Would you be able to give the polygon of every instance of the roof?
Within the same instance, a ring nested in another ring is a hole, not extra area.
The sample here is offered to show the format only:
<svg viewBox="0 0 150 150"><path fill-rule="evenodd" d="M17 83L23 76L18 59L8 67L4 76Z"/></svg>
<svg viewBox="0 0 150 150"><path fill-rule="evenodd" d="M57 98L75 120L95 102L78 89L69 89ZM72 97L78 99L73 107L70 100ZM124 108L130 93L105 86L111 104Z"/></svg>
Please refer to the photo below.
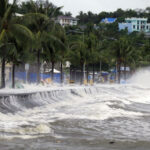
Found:
<svg viewBox="0 0 150 150"><path fill-rule="evenodd" d="M48 73L52 71L52 69L47 69L46 68L45 73ZM60 71L54 68L54 73L60 73Z"/></svg>
<svg viewBox="0 0 150 150"><path fill-rule="evenodd" d="M129 21L136 20L143 21L147 21L149 19L147 18L139 18L133 17L131 18L127 18L124 20L131 20Z"/></svg>
<svg viewBox="0 0 150 150"><path fill-rule="evenodd" d="M79 20L79 19L69 16L58 16L58 19L62 19L73 20Z"/></svg>
<svg viewBox="0 0 150 150"><path fill-rule="evenodd" d="M104 18L100 21L103 23L112 23L116 21L116 18Z"/></svg>

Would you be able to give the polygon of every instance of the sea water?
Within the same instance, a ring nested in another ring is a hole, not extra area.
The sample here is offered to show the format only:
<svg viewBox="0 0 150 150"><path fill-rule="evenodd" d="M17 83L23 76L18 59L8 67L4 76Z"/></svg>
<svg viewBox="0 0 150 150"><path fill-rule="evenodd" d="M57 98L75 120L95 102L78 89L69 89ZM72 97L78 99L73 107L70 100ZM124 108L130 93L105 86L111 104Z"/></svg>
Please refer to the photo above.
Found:
<svg viewBox="0 0 150 150"><path fill-rule="evenodd" d="M60 87L56 86L46 87L42 87L30 86L22 90L9 90L5 89L0 91L1 96L0 99L0 150L75 150L149 150L150 144L150 82L148 74L150 75L149 71L146 71L142 80L141 77L143 72L139 72L129 80L128 84L119 85L115 84L102 84L91 86L66 86ZM148 78L146 83L144 79Z"/></svg>

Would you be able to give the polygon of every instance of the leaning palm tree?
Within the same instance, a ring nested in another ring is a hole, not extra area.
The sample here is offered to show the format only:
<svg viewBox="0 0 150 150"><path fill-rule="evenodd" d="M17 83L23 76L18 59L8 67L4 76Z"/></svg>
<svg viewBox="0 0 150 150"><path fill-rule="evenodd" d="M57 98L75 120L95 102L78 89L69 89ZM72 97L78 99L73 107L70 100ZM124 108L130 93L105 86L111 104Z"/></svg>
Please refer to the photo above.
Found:
<svg viewBox="0 0 150 150"><path fill-rule="evenodd" d="M7 42L5 41L7 36L7 33L11 30L8 30L10 25L11 25L11 19L14 13L12 8L13 6L16 2L15 0L14 0L12 5L10 5L8 4L8 0L0 0L0 41L1 49L3 45L4 48L4 44L6 47ZM6 51L4 55L1 55L2 64L1 71L1 88L4 88L5 86L5 65L7 54L7 53ZM2 49L0 50L2 51Z"/></svg>
<svg viewBox="0 0 150 150"><path fill-rule="evenodd" d="M11 42L10 43L9 38L11 34L11 37L17 36L18 34L22 33L22 35L29 34L28 29L24 26L18 23L15 18L15 12L14 5L16 4L16 0L13 1L13 4L9 4L8 1L9 0L0 0L0 33L0 47L3 48L4 49L5 47L5 51L2 52L2 49L1 50L0 52L1 56L2 63L1 76L1 88L4 88L5 86L5 62L9 60L8 59L10 60L10 55L9 55L12 50L12 45L14 45L15 44Z"/></svg>
<svg viewBox="0 0 150 150"><path fill-rule="evenodd" d="M18 26L12 30L13 31L8 34L8 40L10 44L11 42L11 49L8 53L8 62L12 63L12 88L15 88L15 69L16 65L20 65L19 64L27 61L28 60L31 47L32 46L33 36L32 32L26 27L22 25L17 24L19 25Z"/></svg>

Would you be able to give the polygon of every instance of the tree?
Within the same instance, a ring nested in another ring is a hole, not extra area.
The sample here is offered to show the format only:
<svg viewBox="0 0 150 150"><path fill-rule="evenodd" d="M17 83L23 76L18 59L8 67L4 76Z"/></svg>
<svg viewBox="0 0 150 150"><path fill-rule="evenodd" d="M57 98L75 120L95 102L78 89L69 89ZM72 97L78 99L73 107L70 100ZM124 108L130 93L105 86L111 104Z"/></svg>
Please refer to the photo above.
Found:
<svg viewBox="0 0 150 150"><path fill-rule="evenodd" d="M12 8L13 6L16 2L15 0L13 1L13 5L10 6L8 3L8 0L1 0L0 3L1 4L0 7L0 43L1 47L3 45L4 47L4 43L6 45L5 39L3 38L6 38L6 33L10 31L8 29L11 24L11 20L12 16L14 13ZM6 55L7 57L6 53L3 55L1 55L2 60L1 75L1 88L4 88L5 86L5 67Z"/></svg>
<svg viewBox="0 0 150 150"><path fill-rule="evenodd" d="M16 4L16 0L14 0L12 5L11 6L8 2L8 0L1 0L0 3L1 3L0 8L0 41L1 48L3 48L2 51L5 47L5 50L3 52L1 51L2 64L1 75L2 73L1 80L1 88L5 88L5 62L11 59L9 54L11 54L13 50L14 44L9 38L11 37L12 38L17 37L17 35L27 35L31 32L27 32L30 31L24 26L15 21L14 17L15 15L15 11L14 7Z"/></svg>
<svg viewBox="0 0 150 150"><path fill-rule="evenodd" d="M113 43L112 47L113 49L113 53L116 59L117 66L118 76L118 83L120 83L120 81L121 69L120 71L122 60L123 60L122 51L122 44L121 46L122 43L121 42L123 41L119 40L115 40Z"/></svg>
<svg viewBox="0 0 150 150"><path fill-rule="evenodd" d="M65 33L63 29L59 24L55 24L52 31L50 31L46 33L45 34L45 42L43 43L43 47L45 51L44 52L44 59L47 63L51 62L52 69L51 70L51 78L53 82L54 72L54 66L56 62L61 61L61 66L62 66L62 62L64 58L64 54L65 54L64 52L66 48L65 45ZM62 72L62 68L61 69L61 74ZM62 78L62 73L61 76Z"/></svg>
<svg viewBox="0 0 150 150"><path fill-rule="evenodd" d="M79 65L81 70L81 78L80 82L82 85L83 81L83 75L84 77L83 70L83 69L87 59L88 55L87 46L85 42L83 40L83 36L77 36L76 34L76 37L78 37L75 41L71 42L70 43L69 58L68 60L72 63L70 64L77 66L75 65Z"/></svg>
<svg viewBox="0 0 150 150"><path fill-rule="evenodd" d="M61 73L60 80L62 84L63 82L63 63L65 59L66 54L67 54L68 46L65 30L59 25L57 25L57 31L56 29L57 33L55 36L61 41L59 42L58 40L59 47L58 52L59 57L60 55L59 61L60 59L60 67Z"/></svg>
<svg viewBox="0 0 150 150"><path fill-rule="evenodd" d="M20 6L17 6L17 11L18 13L23 14L39 12L48 16L49 17L57 17L58 15L62 15L63 13L61 12L61 8L63 7L57 7L53 4L47 0L46 1L36 0L38 1L28 0L30 1L22 2Z"/></svg>
<svg viewBox="0 0 150 150"><path fill-rule="evenodd" d="M37 83L40 83L40 61L44 49L43 48L44 42L46 42L44 35L45 36L47 37L46 31L47 32L51 34L53 29L55 25L55 23L53 19L59 15L60 9L63 7L55 7L51 2L50 4L47 0L46 2L40 1L35 2L31 1L31 5L33 6L33 12L25 15L24 17L26 20L28 26L32 31L34 33L35 39L34 50L37 56L37 65L38 63L37 72ZM54 69L53 67L52 70Z"/></svg>
<svg viewBox="0 0 150 150"><path fill-rule="evenodd" d="M86 61L87 65L87 70L88 68L88 64L92 64L92 69L93 67L92 71L93 69L93 83L95 79L95 64L98 60L98 53L97 49L98 51L99 42L96 36L91 32L90 31L88 38L87 36L86 44L87 42L88 57ZM88 70L87 72L87 81L88 79Z"/></svg>
<svg viewBox="0 0 150 150"><path fill-rule="evenodd" d="M33 39L33 36L31 31L26 27L22 25L20 25L18 24L16 28L14 27L11 33L8 34L8 39L9 43L12 43L10 48L11 48L9 52L8 53L8 62L12 63L12 88L15 88L15 69L16 65L18 65L23 62L26 62L28 59L29 53L29 49L30 51Z"/></svg>

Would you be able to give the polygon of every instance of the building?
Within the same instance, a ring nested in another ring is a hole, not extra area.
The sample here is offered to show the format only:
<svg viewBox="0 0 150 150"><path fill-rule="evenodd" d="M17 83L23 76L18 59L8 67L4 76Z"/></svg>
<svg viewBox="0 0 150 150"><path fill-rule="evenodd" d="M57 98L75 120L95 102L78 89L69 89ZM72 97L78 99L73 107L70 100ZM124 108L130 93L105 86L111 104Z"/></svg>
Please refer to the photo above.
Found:
<svg viewBox="0 0 150 150"><path fill-rule="evenodd" d="M105 18L101 20L101 23L110 24L108 23L113 23L118 19L116 18Z"/></svg>
<svg viewBox="0 0 150 150"><path fill-rule="evenodd" d="M147 33L150 32L150 23L146 22L149 20L146 18L126 18L125 21L125 23L119 23L119 30L122 30L127 29L129 33L136 31L139 32L143 32Z"/></svg>
<svg viewBox="0 0 150 150"><path fill-rule="evenodd" d="M57 18L57 22L64 27L67 26L74 26L78 24L78 21L79 19L71 17L72 16L60 16Z"/></svg>

